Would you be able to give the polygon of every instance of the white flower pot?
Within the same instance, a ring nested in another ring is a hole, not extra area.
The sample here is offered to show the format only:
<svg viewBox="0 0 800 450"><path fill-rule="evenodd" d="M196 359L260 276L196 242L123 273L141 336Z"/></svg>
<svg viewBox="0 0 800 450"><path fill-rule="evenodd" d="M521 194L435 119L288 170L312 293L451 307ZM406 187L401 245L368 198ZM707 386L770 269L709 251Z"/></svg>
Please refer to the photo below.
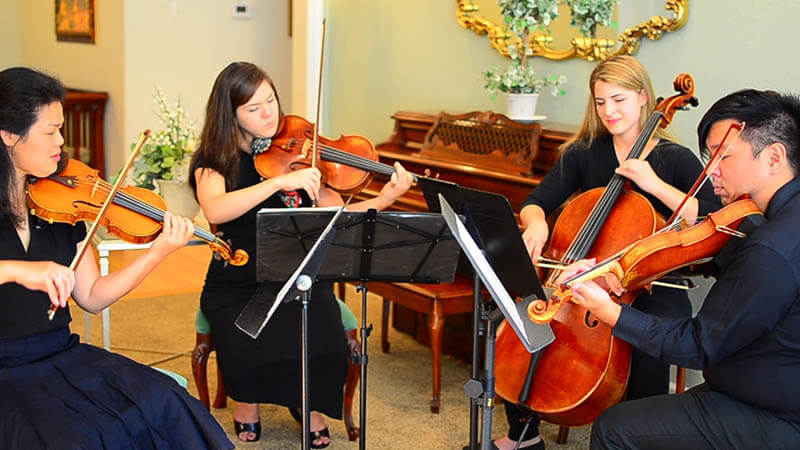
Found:
<svg viewBox="0 0 800 450"><path fill-rule="evenodd" d="M178 183L174 181L158 179L156 181L159 189L159 193L166 203L168 211L174 214L192 219L198 214L199 209L199 205L195 199L191 188L187 182Z"/></svg>
<svg viewBox="0 0 800 450"><path fill-rule="evenodd" d="M530 94L511 94L507 94L507 116L514 120L533 120L536 114L536 107L539 95L538 93Z"/></svg>

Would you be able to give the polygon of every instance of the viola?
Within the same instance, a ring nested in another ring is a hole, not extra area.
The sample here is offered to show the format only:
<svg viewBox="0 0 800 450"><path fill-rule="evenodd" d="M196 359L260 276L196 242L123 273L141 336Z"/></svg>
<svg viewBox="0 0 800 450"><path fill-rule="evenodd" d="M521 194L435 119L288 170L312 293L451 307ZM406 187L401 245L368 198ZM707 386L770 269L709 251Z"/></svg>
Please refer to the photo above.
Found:
<svg viewBox="0 0 800 450"><path fill-rule="evenodd" d="M58 222L74 224L79 221L94 221L107 198L112 186L100 178L97 170L91 168L79 161L67 157L59 164L65 168L46 178L29 177L27 189L27 202L32 214L50 222ZM100 219L100 224L104 226L108 232L128 242L137 243L147 243L155 239L162 229L166 204L162 198L148 189L128 186L118 190L112 198L112 203ZM249 259L247 253L240 249L232 252L230 245L208 231L194 226L194 236L204 241L210 246L217 256L236 266L245 265Z"/></svg>
<svg viewBox="0 0 800 450"><path fill-rule="evenodd" d="M501 397L525 404L551 422L561 425L582 425L593 421L603 410L619 401L625 390L630 362L630 346L612 336L610 328L598 324L588 328L586 310L576 305L550 322L555 338L554 342L542 350L537 359L531 358L509 325L503 323L498 329L496 344L496 391ZM591 257L601 260L613 255L630 244L651 235L666 223L642 194L624 189L627 179L615 174L607 186L590 190L579 195L566 206L556 221L544 256L564 264ZM679 93L662 101L648 118L627 158L640 158L658 127L667 127L676 111L697 103L694 97L694 81L688 74L680 74L672 84ZM640 291L628 289L621 301L631 303ZM559 272L554 270L546 279L545 286L553 287Z"/></svg>
<svg viewBox="0 0 800 450"><path fill-rule="evenodd" d="M394 167L378 162L378 155L372 143L361 135L343 135L335 140L318 135L317 148L318 152L314 152L314 125L302 117L291 115L287 115L282 118L277 134L273 137L270 149L257 155L254 159L257 172L264 178L270 178L288 173L292 171L315 166L321 171L322 182L331 188L343 194L353 194L359 192L371 182L373 172L391 176L395 171ZM412 175L416 182L419 175Z"/></svg>

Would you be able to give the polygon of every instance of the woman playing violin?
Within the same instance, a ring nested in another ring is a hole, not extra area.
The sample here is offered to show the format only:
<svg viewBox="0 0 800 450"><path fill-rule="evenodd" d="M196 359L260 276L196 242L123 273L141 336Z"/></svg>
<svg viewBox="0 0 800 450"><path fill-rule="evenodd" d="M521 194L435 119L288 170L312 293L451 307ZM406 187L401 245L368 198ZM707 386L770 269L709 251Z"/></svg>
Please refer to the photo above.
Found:
<svg viewBox="0 0 800 450"><path fill-rule="evenodd" d="M273 83L263 70L251 63L231 63L218 75L208 101L205 125L191 166L197 198L209 222L217 224L224 237L255 256L256 214L259 208L311 206L314 199L319 206L343 205L341 195L321 184L320 172L315 168L301 169L263 180L255 169L254 156L269 149L269 140L276 134L282 115L278 94ZM253 261L241 267L235 267L211 260L201 299L201 308L210 323L226 389L235 402L234 425L239 438L244 441L258 440L260 433L258 403L280 404L295 410L301 406L301 392L298 356L299 310L296 303L282 305L255 341L234 327L234 321L259 286ZM325 448L330 442L323 414L341 419L344 385L347 368L347 354L339 310L330 284L316 284L313 290L310 310L311 384L311 443L314 448ZM410 188L412 177L398 164L395 173L376 198L349 206L348 210L384 209ZM282 283L268 283L273 296L278 292Z"/></svg>
<svg viewBox="0 0 800 450"><path fill-rule="evenodd" d="M616 173L628 179L634 191L643 194L661 215L667 217L676 209L702 170L701 162L690 150L673 142L662 128L657 129L653 138L644 149L641 159L626 159L656 103L650 78L645 69L637 60L628 56L615 56L598 64L589 78L589 98L584 119L577 134L564 144L562 156L525 202L520 213L524 229L523 238L534 262L539 260L550 233L546 218L574 193L606 186ZM667 392L669 375L668 366L645 354L633 352L627 399L643 397ZM684 317L690 315L691 309L686 292L656 286L650 294L645 293L636 298L634 307L665 317ZM534 425L521 437L523 412L507 402L506 409L511 428L508 436L495 443L500 448L512 448L517 439L531 448L541 442ZM707 185L695 199L691 200L683 215L689 222L718 208L720 204Z"/></svg>
<svg viewBox="0 0 800 450"><path fill-rule="evenodd" d="M572 295L575 302L589 309L600 320L613 327L613 333L643 351L666 362L704 371L705 383L678 395L658 396L620 404L609 409L598 418L592 429L591 448L795 448L800 440L800 306L800 239L796 230L800 219L800 181L797 177L800 164L800 97L767 91L743 90L726 96L712 106L697 127L701 146L711 152L717 151L731 123L745 123L745 128L711 173L714 186L727 192L748 195L764 214L765 222L746 236L734 249L695 318L663 318L617 304L594 282L572 285ZM565 276L589 268L593 262L581 261L570 267Z"/></svg>
<svg viewBox="0 0 800 450"><path fill-rule="evenodd" d="M193 227L188 219L167 215L162 231L145 254L120 271L101 277L92 252L86 252L73 273L68 267L86 233L85 226L46 222L30 214L26 206L27 176L47 177L56 171L64 141L59 130L64 121L61 103L65 90L59 81L47 75L25 68L11 68L0 72L0 252L0 418L0 448L43 448L52 446L78 448L233 448L223 431L202 405L168 376L116 354L78 342L78 336L69 334L70 311L67 302L70 295L81 308L96 313L107 307L131 290L169 254L186 244L192 234ZM59 307L52 320L48 320L47 310L51 304Z"/></svg>

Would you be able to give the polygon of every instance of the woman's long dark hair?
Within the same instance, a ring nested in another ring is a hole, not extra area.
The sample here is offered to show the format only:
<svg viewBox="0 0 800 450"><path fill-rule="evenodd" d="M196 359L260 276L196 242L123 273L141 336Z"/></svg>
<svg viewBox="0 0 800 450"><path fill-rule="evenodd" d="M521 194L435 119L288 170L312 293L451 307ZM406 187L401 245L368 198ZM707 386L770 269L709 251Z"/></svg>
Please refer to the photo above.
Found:
<svg viewBox="0 0 800 450"><path fill-rule="evenodd" d="M36 122L41 108L52 103L62 101L66 92L60 81L46 74L25 67L15 67L0 71L0 129L25 139L32 125ZM15 170L10 154L15 148L6 146L4 141L0 138L0 222L4 225L12 224L17 227L24 219L17 209L17 197L18 189Z"/></svg>
<svg viewBox="0 0 800 450"><path fill-rule="evenodd" d="M204 125L201 133L197 150L193 156L190 166L190 183L196 195L197 186L194 174L197 168L210 168L220 173L225 179L227 191L232 191L236 186L240 153L238 146L240 130L236 115L236 109L250 100L262 82L267 81L272 88L279 106L280 115L283 115L277 91L272 81L265 71L253 64L245 62L235 62L228 65L217 77L208 100Z"/></svg>

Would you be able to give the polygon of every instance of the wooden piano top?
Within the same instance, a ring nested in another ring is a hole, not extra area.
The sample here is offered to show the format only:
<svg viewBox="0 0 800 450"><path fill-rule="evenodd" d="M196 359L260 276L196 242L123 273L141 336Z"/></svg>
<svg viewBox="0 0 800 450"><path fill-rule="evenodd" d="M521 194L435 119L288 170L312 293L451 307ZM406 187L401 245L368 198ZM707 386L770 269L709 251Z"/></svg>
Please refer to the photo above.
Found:
<svg viewBox="0 0 800 450"><path fill-rule="evenodd" d="M526 128L535 138L531 145L531 152L519 145L532 159L520 159L516 153L505 154L486 147L485 154L469 153L461 150L457 144L444 145L437 141L425 138L436 125L439 115L415 112L400 111L393 115L395 122L394 132L387 141L375 145L382 163L391 164L398 160L408 171L424 175L428 170L430 175L467 187L501 194L507 197L514 211L518 212L522 203L558 158L558 147L572 134L566 131L543 129L537 124L525 125L507 124L508 118L500 117L503 121L498 127ZM426 211L427 207L422 194L415 186L395 203L394 209L414 211ZM360 194L359 198L369 198L377 195L386 180L376 177L370 185ZM487 141L486 133L491 134L494 128L488 127L481 131L479 142ZM497 116L490 113L471 113L482 117L491 114L493 121ZM448 116L459 118L464 116Z"/></svg>

